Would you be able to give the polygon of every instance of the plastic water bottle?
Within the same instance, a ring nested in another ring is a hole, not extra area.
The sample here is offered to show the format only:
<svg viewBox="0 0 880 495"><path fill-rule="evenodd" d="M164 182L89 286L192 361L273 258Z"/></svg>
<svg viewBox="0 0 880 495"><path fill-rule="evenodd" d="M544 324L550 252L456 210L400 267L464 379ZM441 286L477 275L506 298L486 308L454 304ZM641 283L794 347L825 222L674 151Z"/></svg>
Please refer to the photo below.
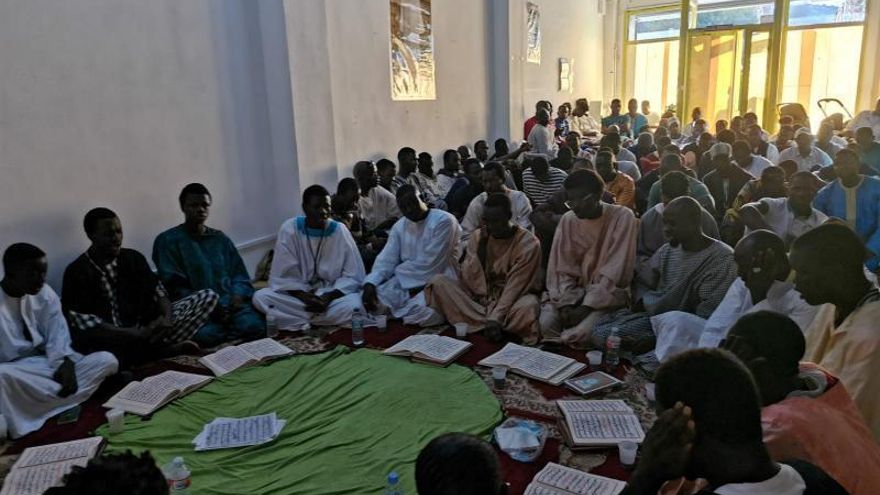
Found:
<svg viewBox="0 0 880 495"><path fill-rule="evenodd" d="M403 490L399 482L400 482L398 472L392 471L387 478L387 483L384 495L403 495Z"/></svg>
<svg viewBox="0 0 880 495"><path fill-rule="evenodd" d="M363 327L364 319L360 310L356 309L353 314L351 323L352 335L352 342L355 347L360 347L365 344Z"/></svg>
<svg viewBox="0 0 880 495"><path fill-rule="evenodd" d="M277 318L275 313L275 309L274 305L270 305L266 314L266 335L270 338L274 338L278 336L279 332L277 325Z"/></svg>
<svg viewBox="0 0 880 495"><path fill-rule="evenodd" d="M618 335L618 327L614 326L609 336L607 337L606 342L605 355L604 353L606 367L610 368L614 368L619 365L620 357L621 339Z"/></svg>
<svg viewBox="0 0 880 495"><path fill-rule="evenodd" d="M164 466L162 470L168 484L170 495L188 495L191 482L191 473L186 466L182 457L175 457L172 461Z"/></svg>

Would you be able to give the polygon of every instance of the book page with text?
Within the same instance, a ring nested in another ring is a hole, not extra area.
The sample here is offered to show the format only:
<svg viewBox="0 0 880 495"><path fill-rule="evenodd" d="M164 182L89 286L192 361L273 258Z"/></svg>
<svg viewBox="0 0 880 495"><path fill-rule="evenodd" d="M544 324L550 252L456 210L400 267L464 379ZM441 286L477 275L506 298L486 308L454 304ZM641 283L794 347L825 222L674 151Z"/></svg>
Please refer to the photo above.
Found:
<svg viewBox="0 0 880 495"><path fill-rule="evenodd" d="M534 482L550 487L563 490L569 493L580 495L617 495L625 486L624 482L594 475L550 462L534 478Z"/></svg>
<svg viewBox="0 0 880 495"><path fill-rule="evenodd" d="M13 468L22 468L79 458L89 458L94 456L103 441L103 437L91 437L85 439L61 443L29 448L25 450L15 464Z"/></svg>
<svg viewBox="0 0 880 495"><path fill-rule="evenodd" d="M88 456L75 459L21 469L13 469L7 476L0 495L41 495L50 488L61 484L64 476L75 466L86 466L88 462Z"/></svg>
<svg viewBox="0 0 880 495"><path fill-rule="evenodd" d="M289 355L293 353L291 349L270 338L266 338L245 343L238 346L239 347L257 358L261 360L266 358L279 357Z"/></svg>
<svg viewBox="0 0 880 495"><path fill-rule="evenodd" d="M443 336L433 336L432 334L431 338L423 340L415 351L415 353L430 359L442 362L446 362L452 360L458 353L472 345L468 342Z"/></svg>
<svg viewBox="0 0 880 495"><path fill-rule="evenodd" d="M201 362L210 369L218 376L221 376L243 366L257 361L257 358L253 355L236 346L229 346L213 354L200 358Z"/></svg>

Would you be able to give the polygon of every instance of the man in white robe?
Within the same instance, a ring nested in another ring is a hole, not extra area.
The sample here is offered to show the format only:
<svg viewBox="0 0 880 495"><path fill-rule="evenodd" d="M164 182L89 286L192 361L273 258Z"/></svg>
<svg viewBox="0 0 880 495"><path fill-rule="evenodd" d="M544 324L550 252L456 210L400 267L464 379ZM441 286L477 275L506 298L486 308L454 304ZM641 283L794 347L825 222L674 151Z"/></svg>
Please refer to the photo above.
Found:
<svg viewBox="0 0 880 495"><path fill-rule="evenodd" d="M445 319L427 305L423 289L435 275L443 275L458 280L457 261L460 255L459 244L461 229L454 216L446 212L427 207L413 186L401 186L397 193L398 206L404 217L392 227L387 243L375 262L371 273L365 278L362 296L363 306L371 313L390 313L396 318L402 318L405 324L428 326L442 323Z"/></svg>
<svg viewBox="0 0 880 495"><path fill-rule="evenodd" d="M279 330L297 331L309 329L311 324L349 326L355 310L362 309L359 293L365 274L364 265L352 235L343 224L330 219L330 196L326 189L318 185L307 187L303 194L303 208L305 215L287 220L280 229L275 246L268 288L259 290L253 297L254 306L267 315L274 313Z"/></svg>
<svg viewBox="0 0 880 495"><path fill-rule="evenodd" d="M499 162L489 162L482 171L482 183L484 191L473 199L469 205L461 224L461 249L465 248L472 233L481 227L484 207L489 194L498 193L505 193L511 201L513 213L513 223L532 233L533 228L530 218L532 211L532 207L527 195L523 191L512 190L504 185L504 168Z"/></svg>
<svg viewBox="0 0 880 495"><path fill-rule="evenodd" d="M50 418L88 399L105 378L118 372L118 362L111 353L102 351L84 356L72 350L69 331L57 294L44 282L47 269L45 253L35 246L19 243L9 247L3 257L4 277L0 284L0 389L0 414L6 418L11 438L17 438L39 429Z"/></svg>
<svg viewBox="0 0 880 495"><path fill-rule="evenodd" d="M361 161L356 164L353 171L354 177L358 183L360 194L357 205L359 213L369 231L388 230L400 216L394 195L382 187L378 187L379 176L375 165L369 161Z"/></svg>

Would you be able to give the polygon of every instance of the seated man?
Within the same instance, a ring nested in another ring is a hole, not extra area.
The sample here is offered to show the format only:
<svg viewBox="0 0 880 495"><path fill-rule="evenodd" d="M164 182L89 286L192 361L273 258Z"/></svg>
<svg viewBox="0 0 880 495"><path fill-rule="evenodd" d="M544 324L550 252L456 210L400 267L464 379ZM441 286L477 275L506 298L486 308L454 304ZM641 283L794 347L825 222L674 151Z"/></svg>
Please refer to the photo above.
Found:
<svg viewBox="0 0 880 495"><path fill-rule="evenodd" d="M880 438L880 352L880 336L877 332L877 322L880 318L880 291L866 279L862 264L865 257L865 247L858 236L845 225L825 224L804 234L794 242L791 253L791 262L796 274L795 283L797 289L809 304L817 305L831 303L819 311L811 327L806 331L807 345L805 360L816 363L840 378L855 401L876 438Z"/></svg>
<svg viewBox="0 0 880 495"><path fill-rule="evenodd" d="M603 150L598 153L595 160L595 169L605 183L606 190L614 196L615 204L635 210L635 185L631 177L618 171L616 162L611 152L607 150Z"/></svg>
<svg viewBox="0 0 880 495"><path fill-rule="evenodd" d="M720 226L721 240L733 247L744 235L747 228L740 217L740 210L744 205L764 199L779 198L785 198L789 195L785 177L785 171L780 167L774 165L764 169L760 178L751 180L744 185L725 214Z"/></svg>
<svg viewBox="0 0 880 495"><path fill-rule="evenodd" d="M748 141L742 140L736 140L732 146L732 156L735 162L740 168L757 178L762 176L763 171L774 164L768 159L757 155L753 155Z"/></svg>
<svg viewBox="0 0 880 495"><path fill-rule="evenodd" d="M627 305L630 300L630 287L633 273L638 222L629 208L601 202L605 184L595 171L579 170L569 175L564 186L570 211L562 216L554 236L547 269L547 292L543 302L541 314L541 329L544 340L552 341L560 339L569 345L583 347L589 340L595 324L607 312Z"/></svg>
<svg viewBox="0 0 880 495"><path fill-rule="evenodd" d="M880 173L880 142L877 142L871 129L867 127L862 127L856 132L857 152L859 156L861 164L867 166L875 175Z"/></svg>
<svg viewBox="0 0 880 495"><path fill-rule="evenodd" d="M223 232L206 226L212 199L211 195L203 184L193 183L184 187L179 196L180 206L185 216L185 222L160 234L154 241L152 258L156 266L159 278L173 300L181 299L202 290L211 289L219 295L219 301L209 322L201 327L191 339L203 347L211 347L232 339L255 339L265 336L265 322L262 315L255 311L249 301L254 291L247 268L233 243Z"/></svg>
<svg viewBox="0 0 880 495"><path fill-rule="evenodd" d="M549 158L555 157L558 150L558 146L555 141L553 128L551 130L550 117L550 113L545 109L539 109L536 113L537 124L532 127L528 136L527 141L533 152L542 154Z"/></svg>
<svg viewBox="0 0 880 495"><path fill-rule="evenodd" d="M375 165L368 161L360 161L354 166L353 175L358 184L360 192L357 202L357 209L366 229L371 232L378 231L384 231L390 229L399 217L400 213L397 207L394 195L387 190L378 186L379 177Z"/></svg>
<svg viewBox="0 0 880 495"><path fill-rule="evenodd" d="M765 444L773 460L801 459L812 463L825 471L853 495L880 493L880 449L843 384L830 374L810 363L800 363L805 351L805 339L798 325L784 314L762 311L741 317L730 331L723 347L737 355L750 370L756 381L762 402L762 424Z"/></svg>
<svg viewBox="0 0 880 495"><path fill-rule="evenodd" d="M448 149L443 154L443 167L437 173L437 181L439 185L441 197L446 198L454 183L460 176L462 168L462 164L460 156L456 150ZM502 140L505 146L507 141ZM392 200L394 199L392 195Z"/></svg>
<svg viewBox="0 0 880 495"><path fill-rule="evenodd" d="M504 168L499 162L490 162L483 168L481 180L484 191L472 200L461 223L461 239L462 247L466 246L471 234L480 227L484 205L488 195L494 193L504 193L511 199L514 223L527 230L532 231L532 225L529 218L532 212L532 207L528 197L523 192L509 189L504 183Z"/></svg>
<svg viewBox="0 0 880 495"><path fill-rule="evenodd" d="M660 178L666 174L673 171L679 171L684 173L688 176L689 190L689 196L697 200L700 205L709 212L714 214L716 205L712 195L706 185L690 175L688 171L684 166L680 155L672 153L666 153L661 160L661 164L658 169ZM661 202L661 194L659 181L655 181L651 186L649 191L647 205L648 209L652 208Z"/></svg>
<svg viewBox="0 0 880 495"><path fill-rule="evenodd" d="M436 209L429 209L421 199L414 187L401 186L397 194L398 206L404 217L397 222L390 232L388 242L376 260L372 272L365 278L362 296L363 306L371 313L384 313L390 311L395 318L402 318L405 324L428 326L441 323L444 318L427 306L423 289L435 275L444 275L457 279L457 261L460 255L459 244L462 230L452 214Z"/></svg>
<svg viewBox="0 0 880 495"><path fill-rule="evenodd" d="M83 352L106 351L113 353L124 367L154 359L199 350L190 340L207 321L218 300L218 295L210 289L198 291L171 304L167 293L142 254L135 250L122 248L123 233L120 220L114 212L106 208L96 208L89 211L84 217L84 229L91 242L90 248L67 267L63 278L62 301L76 348Z"/></svg>
<svg viewBox="0 0 880 495"><path fill-rule="evenodd" d="M855 152L847 149L838 152L833 166L838 178L820 190L817 194L813 204L815 208L829 217L839 218L858 234L868 251L868 256L865 264L869 270L876 271L880 266L880 179L859 174L859 159Z"/></svg>
<svg viewBox="0 0 880 495"><path fill-rule="evenodd" d="M766 197L756 202L746 204L739 211L739 217L746 227L746 233L761 229L772 231L784 241L785 245L790 247L794 240L804 233L824 223L829 218L823 213L813 208L812 204L816 194L817 181L814 175L808 172L799 171L792 176L789 186L789 197L772 198Z"/></svg>
<svg viewBox="0 0 880 495"><path fill-rule="evenodd" d="M380 186L387 191L393 194L395 191L397 186L394 180L397 174L397 167L394 162L386 158L382 158L376 162L377 173L379 177L378 181Z"/></svg>
<svg viewBox="0 0 880 495"><path fill-rule="evenodd" d="M477 158L472 158L464 161L464 175L456 180L451 187L449 192L446 197L446 201L450 212L459 220L463 218L472 200L483 192L482 179L482 173L483 167Z"/></svg>
<svg viewBox="0 0 880 495"><path fill-rule="evenodd" d="M512 223L511 201L505 194L495 193L488 196L483 213L482 223L484 227L474 232L467 247L465 258L461 266L461 281L442 275L436 275L425 289L425 295L428 305L440 313L451 323L468 323L471 333L482 330L491 340L501 340L503 330L519 335L525 343L535 344L539 336L538 321L540 302L534 293L541 262L541 248L538 240L532 233Z"/></svg>
<svg viewBox="0 0 880 495"><path fill-rule="evenodd" d="M855 136L859 128L871 128L873 136L880 140L880 97L876 101L874 110L865 110L858 113L847 125L846 130L849 135Z"/></svg>
<svg viewBox="0 0 880 495"><path fill-rule="evenodd" d="M649 261L656 251L668 242L663 223L663 212L667 204L679 197L688 196L690 184L687 176L682 172L675 171L665 174L660 181L661 194L663 201L644 213L640 220L640 227L637 248L637 267ZM701 214L702 229L705 234L714 239L719 239L718 226L711 214L703 208Z"/></svg>
<svg viewBox="0 0 880 495"><path fill-rule="evenodd" d="M562 188L567 173L555 167L551 167L546 158L541 155L528 155L524 163L529 167L522 172L523 190L531 202L533 207L537 207L545 204L551 195Z"/></svg>
<svg viewBox="0 0 880 495"><path fill-rule="evenodd" d="M4 276L0 283L0 376L0 413L6 420L10 436L15 439L41 428L47 419L85 401L94 393L105 378L117 373L118 363L114 356L107 352L98 352L84 356L72 350L69 332L57 294L44 282L48 266L45 253L34 245L18 243L9 246L2 258Z"/></svg>
<svg viewBox="0 0 880 495"><path fill-rule="evenodd" d="M462 433L446 433L430 441L422 450L416 459L415 472L417 491L419 495L506 495L508 489L503 481L501 466L496 453L491 444L473 435Z"/></svg>
<svg viewBox="0 0 880 495"><path fill-rule="evenodd" d="M614 134L607 134L602 137L599 143L599 149L606 148L610 149L614 155L617 161L619 170L632 178L634 182L639 181L642 176L641 172L635 161L635 155L627 149L622 147L621 136L615 132ZM591 155L587 157L593 160L595 156Z"/></svg>
<svg viewBox="0 0 880 495"><path fill-rule="evenodd" d="M706 175L703 181L711 194L715 205L715 210L711 212L718 222L722 221L726 213L732 206L739 192L747 183L756 178L731 161L731 146L725 143L718 143L711 148L712 160L714 170Z"/></svg>
<svg viewBox="0 0 880 495"><path fill-rule="evenodd" d="M638 354L646 353L654 349L656 338L652 328L651 317L672 311L678 311L693 314L707 319L717 307L735 278L736 271L732 248L706 235L702 230L702 209L694 198L680 197L669 203L663 213L663 222L669 241L656 252L647 267L638 275L642 302L645 312L620 311L595 328L592 340L593 346L603 349L607 336L616 328L622 341L622 348Z"/></svg>
<svg viewBox="0 0 880 495"><path fill-rule="evenodd" d="M445 194L437 176L434 171L434 165L433 158L428 152L422 152L418 154L417 169L411 176L416 185L422 193L424 197L428 198L428 203L433 206L442 209L446 211L447 207L444 200Z"/></svg>
<svg viewBox="0 0 880 495"><path fill-rule="evenodd" d="M814 146L814 138L809 129L805 128L800 128L795 134L795 145L787 149L780 151L779 161L791 160L797 162L799 171L813 171L832 165L832 159L823 151Z"/></svg>
<svg viewBox="0 0 880 495"><path fill-rule="evenodd" d="M762 441L761 408L758 392L749 370L729 352L716 349L701 349L683 353L661 367L656 376L656 394L659 417L641 445L641 459L621 495L656 495L665 481L686 477L690 480L701 479L706 487L700 494L737 495L846 495L846 490L819 468L805 461L788 460L783 463L774 462Z"/></svg>
<svg viewBox="0 0 880 495"><path fill-rule="evenodd" d="M354 311L362 308L359 293L365 274L364 266L356 244L348 230L340 223L330 219L330 196L326 189L316 184L304 189L302 206L305 216L300 216L287 220L282 226L277 237L268 288L259 290L253 297L254 306L265 314L275 314L279 330L297 331L308 329L311 324L349 326Z"/></svg>

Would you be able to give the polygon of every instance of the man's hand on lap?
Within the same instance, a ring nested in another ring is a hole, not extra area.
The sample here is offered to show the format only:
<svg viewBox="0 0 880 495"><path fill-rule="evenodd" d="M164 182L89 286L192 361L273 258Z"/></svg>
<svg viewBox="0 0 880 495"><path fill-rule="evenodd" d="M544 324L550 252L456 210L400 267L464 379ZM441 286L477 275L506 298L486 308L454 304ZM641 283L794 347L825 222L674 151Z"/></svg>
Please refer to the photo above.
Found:
<svg viewBox="0 0 880 495"><path fill-rule="evenodd" d="M58 394L61 398L67 397L74 394L78 391L78 386L74 363L69 357L65 357L62 363L53 375L53 380L60 384L61 388Z"/></svg>

